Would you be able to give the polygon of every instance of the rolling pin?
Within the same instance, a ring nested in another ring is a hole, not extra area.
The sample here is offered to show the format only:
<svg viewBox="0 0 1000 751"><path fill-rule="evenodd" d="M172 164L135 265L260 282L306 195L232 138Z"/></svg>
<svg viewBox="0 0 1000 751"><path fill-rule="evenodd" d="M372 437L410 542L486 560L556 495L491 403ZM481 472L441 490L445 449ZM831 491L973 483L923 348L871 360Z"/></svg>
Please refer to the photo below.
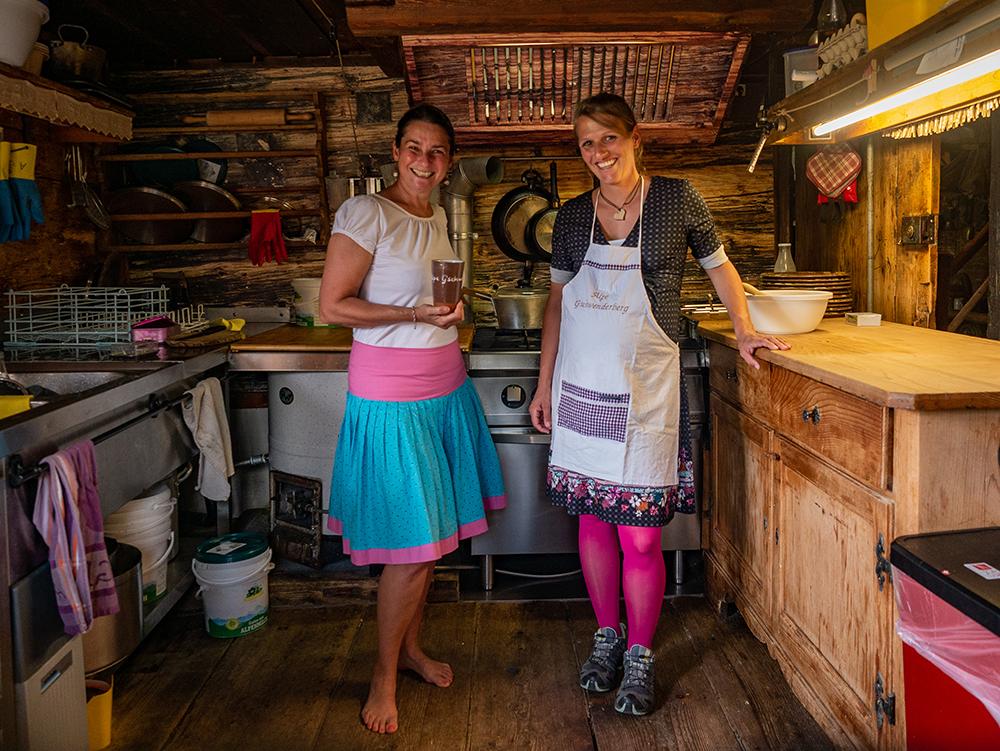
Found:
<svg viewBox="0 0 1000 751"><path fill-rule="evenodd" d="M314 118L312 113L290 114L283 109L272 109L268 109L207 111L206 116L185 116L182 121L191 124L205 124L209 126L281 125L294 121L310 121Z"/></svg>

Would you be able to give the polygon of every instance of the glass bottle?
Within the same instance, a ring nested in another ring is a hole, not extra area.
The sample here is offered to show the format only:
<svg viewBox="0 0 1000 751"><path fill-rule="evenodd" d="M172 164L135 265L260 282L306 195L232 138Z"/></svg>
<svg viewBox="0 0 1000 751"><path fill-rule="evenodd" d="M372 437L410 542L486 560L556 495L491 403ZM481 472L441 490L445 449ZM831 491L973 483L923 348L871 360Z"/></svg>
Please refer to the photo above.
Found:
<svg viewBox="0 0 1000 751"><path fill-rule="evenodd" d="M818 40L820 44L842 28L848 25L848 18L842 0L823 0L817 19Z"/></svg>
<svg viewBox="0 0 1000 751"><path fill-rule="evenodd" d="M796 268L792 256L790 243L778 243L778 253L774 267L775 273L782 273L795 272Z"/></svg>

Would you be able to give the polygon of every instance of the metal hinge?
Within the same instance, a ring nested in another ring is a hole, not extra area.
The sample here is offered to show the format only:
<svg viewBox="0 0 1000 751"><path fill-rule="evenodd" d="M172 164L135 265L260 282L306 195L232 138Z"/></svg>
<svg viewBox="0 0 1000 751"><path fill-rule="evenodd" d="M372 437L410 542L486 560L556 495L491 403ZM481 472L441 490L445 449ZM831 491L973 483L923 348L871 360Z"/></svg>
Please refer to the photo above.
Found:
<svg viewBox="0 0 1000 751"><path fill-rule="evenodd" d="M903 245L912 244L937 244L937 214L914 216L904 216L901 221L901 226L899 244Z"/></svg>
<svg viewBox="0 0 1000 751"><path fill-rule="evenodd" d="M892 581L891 574L891 565L884 555L886 551L883 535L879 533L878 542L875 549L877 560L875 567L875 571L879 587L879 591L883 591L887 576L890 582Z"/></svg>
<svg viewBox="0 0 1000 751"><path fill-rule="evenodd" d="M887 720L890 725L895 725L895 694L884 694L884 682L880 671L878 672L875 684L875 697L874 707L877 723L877 727L880 731L883 726L883 721Z"/></svg>
<svg viewBox="0 0 1000 751"><path fill-rule="evenodd" d="M707 513L709 518L713 518L714 506L714 492L710 491L708 499L708 508Z"/></svg>

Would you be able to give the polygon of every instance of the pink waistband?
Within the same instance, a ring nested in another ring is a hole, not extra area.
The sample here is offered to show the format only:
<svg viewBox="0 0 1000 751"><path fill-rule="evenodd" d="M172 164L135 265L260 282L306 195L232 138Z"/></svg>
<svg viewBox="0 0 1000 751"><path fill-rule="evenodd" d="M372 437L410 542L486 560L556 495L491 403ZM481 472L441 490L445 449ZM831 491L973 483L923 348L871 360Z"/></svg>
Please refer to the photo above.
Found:
<svg viewBox="0 0 1000 751"><path fill-rule="evenodd" d="M356 342L352 345L348 373L348 392L358 397L382 401L415 401L436 398L450 394L463 384L467 376L464 361L457 341L444 346L427 349L380 347Z"/></svg>

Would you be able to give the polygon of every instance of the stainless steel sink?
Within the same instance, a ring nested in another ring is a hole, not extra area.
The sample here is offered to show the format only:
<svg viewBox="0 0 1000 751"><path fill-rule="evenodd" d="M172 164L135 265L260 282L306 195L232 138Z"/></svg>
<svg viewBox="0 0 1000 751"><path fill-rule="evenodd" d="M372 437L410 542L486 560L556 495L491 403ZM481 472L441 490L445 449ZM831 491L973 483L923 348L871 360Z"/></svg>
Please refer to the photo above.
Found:
<svg viewBox="0 0 1000 751"><path fill-rule="evenodd" d="M74 396L112 385L136 379L171 364L167 362L145 361L122 363L96 362L92 363L60 362L8 363L9 377L43 399L54 399L58 397Z"/></svg>

